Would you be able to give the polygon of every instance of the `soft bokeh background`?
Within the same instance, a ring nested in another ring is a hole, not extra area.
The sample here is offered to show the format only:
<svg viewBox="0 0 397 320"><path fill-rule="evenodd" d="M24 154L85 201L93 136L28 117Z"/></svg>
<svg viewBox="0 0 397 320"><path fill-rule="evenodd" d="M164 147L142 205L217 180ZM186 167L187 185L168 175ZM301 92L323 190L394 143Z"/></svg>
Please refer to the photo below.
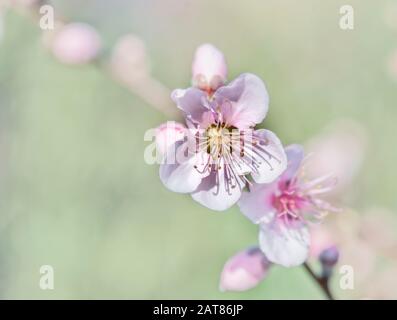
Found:
<svg viewBox="0 0 397 320"><path fill-rule="evenodd" d="M221 293L218 289L219 275L225 261L235 252L257 242L257 228L241 215L236 206L224 213L211 212L193 201L189 196L172 193L164 188L158 177L158 167L144 164L143 152L148 143L142 140L145 131L169 119L124 88L94 66L71 67L58 63L44 47L38 24L12 9L4 17L4 36L0 43L0 298L20 298L140 298L276 299L281 298L320 299L324 296L302 268L285 269L276 266L265 281L255 289L242 293ZM169 88L187 87L190 82L190 65L195 48L203 42L211 42L225 52L229 65L229 80L242 72L254 72L266 81L271 99L270 112L263 125L277 133L284 143L305 143L335 121L348 118L360 124L368 136L368 148L361 171L339 200L344 205L355 208L359 212L376 205L397 213L396 146L397 82L390 67L390 57L397 46L397 32L392 23L397 16L388 15L395 1L348 1L355 8L355 30L346 32L339 28L339 9L346 1L285 0L211 1L175 0L95 1L52 1L56 11L71 20L87 22L97 28L103 39L107 54L121 34L134 33L145 42L153 76ZM44 291L39 288L39 266L50 264L55 268L55 291Z"/></svg>

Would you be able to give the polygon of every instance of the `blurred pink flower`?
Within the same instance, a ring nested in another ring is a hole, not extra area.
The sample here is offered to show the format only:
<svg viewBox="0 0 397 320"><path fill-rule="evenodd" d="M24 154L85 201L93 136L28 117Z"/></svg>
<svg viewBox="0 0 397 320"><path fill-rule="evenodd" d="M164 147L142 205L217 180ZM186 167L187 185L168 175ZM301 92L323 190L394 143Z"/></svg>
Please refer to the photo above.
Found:
<svg viewBox="0 0 397 320"><path fill-rule="evenodd" d="M353 211L346 210L338 214L333 215L328 219L327 224L318 224L310 225L310 235L311 239L309 257L316 260L321 260L322 256L331 249L338 253L338 260L340 264L345 264L355 266L360 265L364 260L368 259L368 262L365 267L360 267L359 270L360 275L356 276L359 281L361 278L361 274L368 275L368 272L372 271L374 266L372 256L366 246L358 239L359 229L359 219L356 213ZM357 251L353 250L357 245Z"/></svg>
<svg viewBox="0 0 397 320"><path fill-rule="evenodd" d="M363 211L362 215L352 211L343 213L343 216L334 215L327 226L333 231L341 249L341 255L340 264L353 266L355 272L354 275L355 291L351 293L355 298L376 299L395 299L397 295L397 255L397 236L395 231L397 224L395 213L385 208L374 207Z"/></svg>
<svg viewBox="0 0 397 320"><path fill-rule="evenodd" d="M379 261L396 262L397 256L397 237L395 232L397 223L394 213L386 209L376 207L368 210L364 210L361 215L352 210L347 210L339 214L331 216L326 225L315 226L311 231L313 246L320 239L324 237L328 239L331 234L332 240L338 248L340 252L339 264L352 266L354 270L354 280L355 290L349 296L372 298L377 295L370 292L374 283L378 283L378 277L382 278L383 268ZM380 286L376 286L377 290L382 291L384 296L393 289L387 288L387 282ZM392 294L389 298L395 297Z"/></svg>
<svg viewBox="0 0 397 320"><path fill-rule="evenodd" d="M220 287L220 291L244 291L252 288L259 284L266 276L270 268L271 264L259 248L249 248L238 253L229 259L224 266L221 274Z"/></svg>
<svg viewBox="0 0 397 320"><path fill-rule="evenodd" d="M216 48L210 44L204 44L199 47L196 51L192 67L193 81L193 85L197 87L202 90L209 92L213 92L225 83L227 75L227 67L225 59L223 53Z"/></svg>
<svg viewBox="0 0 397 320"><path fill-rule="evenodd" d="M342 247L346 247L349 243L360 242L370 250L374 252L378 256L382 256L385 258L397 259L397 236L395 231L397 227L397 221L395 213L386 208L378 207L374 207L364 210L361 215L352 210L346 211L329 219L329 223L322 228L333 234L336 243Z"/></svg>
<svg viewBox="0 0 397 320"><path fill-rule="evenodd" d="M332 193L339 193L346 189L351 183L354 178L358 173L363 163L367 144L367 137L364 128L358 123L352 120L345 119L334 123L329 126L320 134L310 140L307 144L306 149L310 155L310 164L306 167L308 177L315 177L326 173L331 172L337 177L338 183L332 191Z"/></svg>
<svg viewBox="0 0 397 320"><path fill-rule="evenodd" d="M378 207L373 207L366 210L362 216L361 219L359 234L361 238L365 241L379 254L392 258L397 259L397 236L396 232L397 228L397 222L395 213L390 211L389 209Z"/></svg>
<svg viewBox="0 0 397 320"><path fill-rule="evenodd" d="M338 211L328 203L318 197L331 190L335 184L335 180L330 174L311 180L306 181L303 176L303 163L304 157L303 148L298 145L291 145L286 148L288 163L287 169L277 180L270 184L253 184L250 188L250 192L244 192L239 203L240 210L253 222L260 225L260 232L259 237L260 247L270 261L288 267L300 265L308 258L310 242L310 237L307 223L312 220L316 221L321 219L328 211Z"/></svg>
<svg viewBox="0 0 397 320"><path fill-rule="evenodd" d="M379 271L374 275L367 279L366 283L360 291L360 298L365 299L390 300L391 299L395 300L397 297L397 267L396 263L394 263Z"/></svg>
<svg viewBox="0 0 397 320"><path fill-rule="evenodd" d="M56 34L52 40L51 47L54 56L61 62L67 64L83 64L91 61L96 58L99 53L101 46L101 42L100 37L94 28L87 24L81 23L72 23L62 27Z"/></svg>
<svg viewBox="0 0 397 320"><path fill-rule="evenodd" d="M357 272L355 272L355 284L359 286L366 282L376 266L377 260L377 255L375 251L365 242L364 242L359 239L353 239L345 243L341 249L340 265L349 265L353 267Z"/></svg>

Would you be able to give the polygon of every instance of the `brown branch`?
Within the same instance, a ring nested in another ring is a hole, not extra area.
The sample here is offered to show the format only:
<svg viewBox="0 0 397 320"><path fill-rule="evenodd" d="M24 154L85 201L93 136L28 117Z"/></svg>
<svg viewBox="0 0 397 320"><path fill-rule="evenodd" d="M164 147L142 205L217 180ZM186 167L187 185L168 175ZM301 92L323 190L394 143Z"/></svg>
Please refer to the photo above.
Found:
<svg viewBox="0 0 397 320"><path fill-rule="evenodd" d="M330 290L329 285L329 278L325 277L320 277L316 275L309 265L305 262L303 265L305 269L309 274L318 284L324 293L328 300L335 300Z"/></svg>

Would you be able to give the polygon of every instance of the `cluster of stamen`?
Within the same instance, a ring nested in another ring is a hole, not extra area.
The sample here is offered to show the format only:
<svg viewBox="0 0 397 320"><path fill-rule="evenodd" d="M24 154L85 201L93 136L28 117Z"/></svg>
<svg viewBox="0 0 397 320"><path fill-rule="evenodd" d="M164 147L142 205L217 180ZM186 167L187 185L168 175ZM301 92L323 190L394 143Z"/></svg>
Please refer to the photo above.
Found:
<svg viewBox="0 0 397 320"><path fill-rule="evenodd" d="M277 212L279 218L284 219L288 221L298 220L302 218L299 210L305 206L307 200L305 195L299 192L299 190L296 186L292 186L290 179L284 185L280 185L280 190L278 194L273 195L273 200L272 198L273 205Z"/></svg>
<svg viewBox="0 0 397 320"><path fill-rule="evenodd" d="M246 175L251 172L258 172L258 168L264 161L268 165L270 170L274 170L269 160L273 158L280 162L278 159L265 148L269 141L258 136L254 135L254 130L250 129L246 130L240 130L233 126L221 121L221 115L216 112L216 119L220 119L203 130L197 130L195 134L195 139L196 153L205 151L208 155L207 162L200 166L194 167L201 173L207 171L211 173L215 170L216 176L217 194L219 191L219 184L224 183L225 190L230 194L232 190L237 187L243 189L247 184L251 184ZM219 173L223 170L223 181L220 181Z"/></svg>
<svg viewBox="0 0 397 320"><path fill-rule="evenodd" d="M317 197L332 190L336 183L336 179L334 175L328 174L312 180L305 180L303 176L303 170L299 171L296 176L287 181L279 183L279 192L273 196L272 202L274 207L277 211L278 218L284 219L287 223L296 220L301 220L305 219L304 213L308 213L312 215L307 218L320 219L329 211L339 211L338 209L332 206L327 202Z"/></svg>

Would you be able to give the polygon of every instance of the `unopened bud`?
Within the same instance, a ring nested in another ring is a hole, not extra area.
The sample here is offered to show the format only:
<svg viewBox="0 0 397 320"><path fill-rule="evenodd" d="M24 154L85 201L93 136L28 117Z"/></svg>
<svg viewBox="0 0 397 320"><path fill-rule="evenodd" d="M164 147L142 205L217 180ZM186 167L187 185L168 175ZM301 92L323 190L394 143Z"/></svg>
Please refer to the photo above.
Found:
<svg viewBox="0 0 397 320"><path fill-rule="evenodd" d="M192 67L193 81L193 85L202 90L210 92L214 91L225 83L227 75L227 67L225 59L223 53L211 44L204 44L197 48L194 59Z"/></svg>
<svg viewBox="0 0 397 320"><path fill-rule="evenodd" d="M337 247L336 246L332 246L322 251L319 257L322 267L322 273L323 277L329 278L331 275L334 267L337 263L339 259L339 251Z"/></svg>
<svg viewBox="0 0 397 320"><path fill-rule="evenodd" d="M220 289L222 291L244 291L252 288L259 284L266 276L271 265L271 264L259 248L255 247L244 250L231 257L225 264L221 274Z"/></svg>
<svg viewBox="0 0 397 320"><path fill-rule="evenodd" d="M98 56L101 46L101 40L99 35L93 27L84 23L70 23L70 24L63 26L56 34L52 40L51 49L55 57L61 62L67 64L82 64L90 62Z"/></svg>

